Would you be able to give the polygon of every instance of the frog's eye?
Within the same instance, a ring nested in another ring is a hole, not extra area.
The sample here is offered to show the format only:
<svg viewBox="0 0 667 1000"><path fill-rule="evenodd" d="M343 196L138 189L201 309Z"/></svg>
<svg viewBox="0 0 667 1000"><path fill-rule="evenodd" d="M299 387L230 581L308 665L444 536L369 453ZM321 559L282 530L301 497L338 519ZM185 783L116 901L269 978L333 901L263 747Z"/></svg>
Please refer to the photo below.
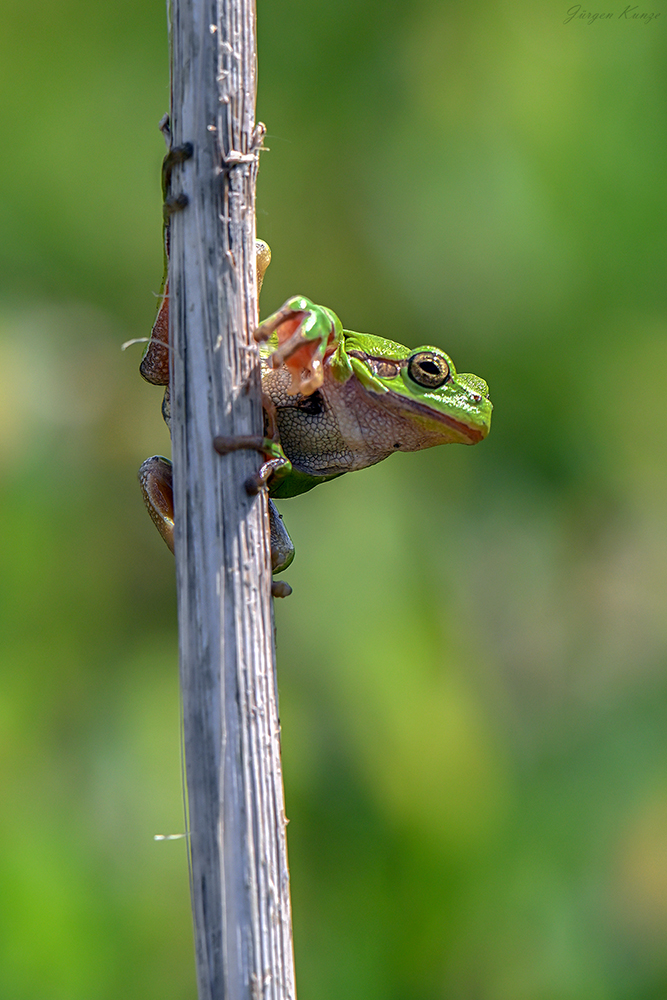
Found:
<svg viewBox="0 0 667 1000"><path fill-rule="evenodd" d="M407 369L409 377L419 385L425 388L435 389L440 387L451 379L449 366L446 361L441 355L428 351L416 352L409 359Z"/></svg>

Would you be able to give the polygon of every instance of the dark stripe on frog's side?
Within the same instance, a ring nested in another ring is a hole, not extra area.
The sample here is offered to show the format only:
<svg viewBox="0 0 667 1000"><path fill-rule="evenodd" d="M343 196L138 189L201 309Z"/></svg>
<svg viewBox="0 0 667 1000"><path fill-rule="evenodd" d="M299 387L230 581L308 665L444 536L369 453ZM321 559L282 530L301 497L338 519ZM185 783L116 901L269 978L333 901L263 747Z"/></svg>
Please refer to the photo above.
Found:
<svg viewBox="0 0 667 1000"><path fill-rule="evenodd" d="M317 416L324 412L326 408L325 401L320 390L317 390L308 396L300 396L296 397L296 402L292 408L300 411L310 416Z"/></svg>

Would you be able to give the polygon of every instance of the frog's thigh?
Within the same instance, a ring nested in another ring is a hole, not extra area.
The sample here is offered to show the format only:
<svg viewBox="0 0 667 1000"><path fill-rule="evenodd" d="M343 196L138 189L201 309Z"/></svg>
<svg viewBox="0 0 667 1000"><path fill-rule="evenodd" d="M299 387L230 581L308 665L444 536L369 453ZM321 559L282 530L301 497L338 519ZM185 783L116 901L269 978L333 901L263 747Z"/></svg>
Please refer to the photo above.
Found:
<svg viewBox="0 0 667 1000"><path fill-rule="evenodd" d="M174 511L172 477L172 465L170 461L160 456L154 456L144 461L139 471L139 482L146 507L154 523L170 550L174 553Z"/></svg>

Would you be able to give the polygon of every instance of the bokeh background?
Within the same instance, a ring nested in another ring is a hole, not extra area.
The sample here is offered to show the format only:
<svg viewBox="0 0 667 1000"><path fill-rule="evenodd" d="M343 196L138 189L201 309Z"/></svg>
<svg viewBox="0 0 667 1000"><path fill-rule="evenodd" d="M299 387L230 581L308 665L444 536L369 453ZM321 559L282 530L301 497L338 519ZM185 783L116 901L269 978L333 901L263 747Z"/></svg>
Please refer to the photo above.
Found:
<svg viewBox="0 0 667 1000"><path fill-rule="evenodd" d="M294 595L277 606L279 674L299 996L306 1000L660 1000L667 998L667 752L666 301L667 10L651 1L636 10L661 14L651 22L618 18L626 2L606 4L613 19L564 23L569 3L366 0L259 0L259 116L269 127L259 184L258 229L275 254L261 300L264 315L298 291L337 310L346 326L415 345L434 342L490 383L495 409L493 433L481 446L403 455L281 505L298 551L288 576ZM3 145L0 169L0 996L4 1000L195 1000L185 845L152 837L183 831L173 564L142 508L135 472L145 456L170 449L159 413L160 393L137 375L140 347L121 354L121 343L149 332L161 279L160 162L165 149L156 124L168 105L166 17L162 0L119 0L104 7L81 0L1 0L0 39Z"/></svg>

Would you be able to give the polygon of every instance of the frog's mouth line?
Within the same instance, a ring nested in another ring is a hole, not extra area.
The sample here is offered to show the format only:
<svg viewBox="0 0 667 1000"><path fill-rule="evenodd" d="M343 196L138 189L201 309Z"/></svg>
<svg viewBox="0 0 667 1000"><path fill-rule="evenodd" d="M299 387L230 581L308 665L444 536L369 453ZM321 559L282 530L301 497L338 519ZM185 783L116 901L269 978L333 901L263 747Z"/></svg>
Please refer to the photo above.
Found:
<svg viewBox="0 0 667 1000"><path fill-rule="evenodd" d="M424 419L425 424L443 424L465 439L465 443L472 444L478 443L485 438L489 430L488 426L472 426L407 397L400 396L400 406L401 410L409 409ZM389 399L380 397L381 403L388 404L394 409L394 400L390 395Z"/></svg>
<svg viewBox="0 0 667 1000"><path fill-rule="evenodd" d="M468 439L468 443L473 444L479 443L487 434L489 430L484 430L461 423L444 415L438 415L436 418L458 432Z"/></svg>

